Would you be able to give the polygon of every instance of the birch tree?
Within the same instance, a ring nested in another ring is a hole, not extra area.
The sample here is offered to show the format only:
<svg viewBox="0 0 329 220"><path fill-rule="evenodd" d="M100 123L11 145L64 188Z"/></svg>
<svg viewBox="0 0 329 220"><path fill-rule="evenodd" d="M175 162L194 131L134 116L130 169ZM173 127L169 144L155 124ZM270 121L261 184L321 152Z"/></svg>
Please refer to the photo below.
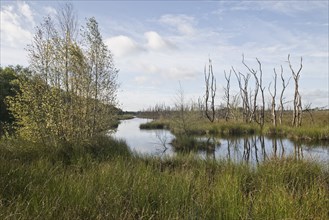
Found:
<svg viewBox="0 0 329 220"><path fill-rule="evenodd" d="M277 84L277 73L275 68L273 69L274 73L274 77L273 92L271 90L271 82L268 88L271 98L271 111L272 125L276 127L277 118L276 111L276 100ZM281 75L283 71L281 67Z"/></svg>
<svg viewBox="0 0 329 220"><path fill-rule="evenodd" d="M116 93L118 86L117 81L117 77L118 71L115 67L112 55L103 41L101 35L99 31L98 24L95 18L90 18L87 22L86 28L84 34L86 45L86 54L88 62L89 77L93 83L92 83L90 88L93 101L92 114L92 133L98 132L104 128L110 121L103 121L104 114L109 116L108 119L114 119L109 117L113 116L114 110L109 107L116 104Z"/></svg>
<svg viewBox="0 0 329 220"><path fill-rule="evenodd" d="M281 126L283 118L284 104L284 93L286 89L289 84L291 77L286 82L283 76L283 68L281 64L281 73L280 75L282 84L282 88L280 96L280 102L278 110L279 110L279 122Z"/></svg>
<svg viewBox="0 0 329 220"><path fill-rule="evenodd" d="M294 81L295 87L294 91L293 110L292 126L296 126L295 127L301 126L302 120L302 107L301 96L299 92L299 83L300 73L303 67L302 61L303 61L302 57L301 56L300 62L300 66L297 72L293 69L290 59L290 53L288 56L288 64L292 74Z"/></svg>
<svg viewBox="0 0 329 220"><path fill-rule="evenodd" d="M251 75L249 73L245 74L238 72L232 67L233 72L234 72L237 79L240 90L240 95L242 100L243 116L243 120L248 123L249 121L250 123L250 104L249 99L248 86L249 80Z"/></svg>
<svg viewBox="0 0 329 220"><path fill-rule="evenodd" d="M81 39L77 40L77 24L72 5L66 5L60 9L56 22L49 16L36 29L32 44L28 48L32 76L19 80L21 91L16 97L10 100L10 107L13 113L18 120L20 134L30 140L48 143L55 146L64 142L78 142L86 140L102 131L108 129L114 117L115 112L118 71L115 67L112 55L103 41L99 31L97 21L93 18L89 19Z"/></svg>
<svg viewBox="0 0 329 220"><path fill-rule="evenodd" d="M205 95L205 113L210 122L214 122L215 118L215 106L216 86L216 80L214 76L213 70L212 63L211 59L209 59L208 70L208 74L207 72L206 65L204 69L205 84L206 88Z"/></svg>
<svg viewBox="0 0 329 220"><path fill-rule="evenodd" d="M230 107L231 109L230 102L230 85L231 73L231 69L229 73L227 76L226 71L224 71L224 75L226 80L226 87L224 89L224 94L226 102L226 110L225 115L225 119L227 122L230 116Z"/></svg>

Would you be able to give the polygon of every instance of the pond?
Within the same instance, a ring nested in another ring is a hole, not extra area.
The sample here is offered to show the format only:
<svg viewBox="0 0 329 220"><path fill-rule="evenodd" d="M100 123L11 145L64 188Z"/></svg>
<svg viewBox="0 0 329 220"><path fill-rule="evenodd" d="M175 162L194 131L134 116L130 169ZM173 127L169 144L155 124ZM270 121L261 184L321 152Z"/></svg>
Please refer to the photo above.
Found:
<svg viewBox="0 0 329 220"><path fill-rule="evenodd" d="M209 142L209 148L196 152L201 158L228 159L237 162L246 161L252 163L256 163L261 162L269 158L278 157L276 158L291 157L299 159L313 159L325 163L329 163L329 144L317 145L310 145L294 142L288 139L269 138L262 136L250 136L246 137L233 137L229 138L207 137L198 137L197 139L205 142ZM149 119L136 118L128 120L122 120L117 129L112 135L116 138L125 140L132 151L137 154L156 156L172 156L180 153L170 144L175 137L170 131L161 129L159 130L143 130L139 129L140 124L152 121Z"/></svg>

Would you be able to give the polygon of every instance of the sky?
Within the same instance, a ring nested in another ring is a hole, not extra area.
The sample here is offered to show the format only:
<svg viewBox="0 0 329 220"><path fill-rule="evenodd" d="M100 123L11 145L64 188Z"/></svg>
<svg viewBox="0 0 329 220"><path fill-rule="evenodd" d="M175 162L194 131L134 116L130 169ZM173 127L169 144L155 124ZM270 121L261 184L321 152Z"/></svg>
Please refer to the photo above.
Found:
<svg viewBox="0 0 329 220"><path fill-rule="evenodd" d="M116 67L120 70L118 80L120 87L118 91L119 107L124 110L137 111L159 104L174 105L181 86L186 101L196 100L205 94L204 69L210 57L217 83L216 105L224 104L224 88L226 84L223 71L229 72L232 67L245 74L247 70L241 63L243 53L246 63L252 68L257 69L256 57L262 62L264 86L266 86L266 101L269 101L268 87L273 80L273 67L279 72L281 64L284 70L284 76L287 80L292 75L286 59L289 53L293 67L297 70L300 64L300 57L304 60L299 85L303 106L310 105L314 107L329 107L329 64L328 1L287 1L71 1L77 14L80 25L85 25L86 18L95 17L98 22L103 39L113 54ZM35 29L46 15L56 16L58 9L65 1L1 1L1 21L0 32L1 47L0 62L2 67L19 64L28 67L28 55L25 49L32 41ZM290 105L293 98L294 84L292 79L285 93L287 105ZM232 74L231 85L232 95L239 92L236 77ZM279 94L281 88L281 81L277 81ZM254 85L251 79L249 86L253 90Z"/></svg>

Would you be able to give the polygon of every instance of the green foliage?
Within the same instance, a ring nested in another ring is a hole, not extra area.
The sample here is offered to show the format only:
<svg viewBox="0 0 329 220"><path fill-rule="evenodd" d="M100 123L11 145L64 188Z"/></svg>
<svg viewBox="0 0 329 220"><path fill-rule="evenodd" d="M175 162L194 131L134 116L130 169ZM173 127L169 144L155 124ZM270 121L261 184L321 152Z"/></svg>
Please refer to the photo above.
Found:
<svg viewBox="0 0 329 220"><path fill-rule="evenodd" d="M111 53L102 40L96 20L92 18L87 21L87 26L83 31L82 39L75 39L76 29L72 6L67 4L57 18L60 25L56 26L51 17L47 17L36 29L32 44L28 48L30 59L31 76L17 79L16 85L20 88L20 92L14 97L9 97L10 109L17 120L18 134L27 140L44 143L50 143L50 146L59 146L63 143L82 143L90 138L110 128L117 119L116 116L117 108L115 108L117 85L117 71L114 65Z"/></svg>
<svg viewBox="0 0 329 220"><path fill-rule="evenodd" d="M13 115L10 111L8 106L7 97L14 97L19 91L19 86L13 82L18 79L18 78L28 74L28 70L27 69L22 67L18 65L14 67L13 66L9 66L4 68L0 67L0 136L5 132L10 132L14 129L12 129L12 125L15 121L15 119Z"/></svg>

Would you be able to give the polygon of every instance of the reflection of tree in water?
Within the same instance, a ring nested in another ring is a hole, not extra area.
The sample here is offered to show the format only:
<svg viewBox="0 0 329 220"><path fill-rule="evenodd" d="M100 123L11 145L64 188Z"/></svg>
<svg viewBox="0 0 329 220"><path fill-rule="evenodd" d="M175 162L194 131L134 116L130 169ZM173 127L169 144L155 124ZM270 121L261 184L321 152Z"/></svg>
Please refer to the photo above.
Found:
<svg viewBox="0 0 329 220"><path fill-rule="evenodd" d="M253 138L254 142L253 140L253 146L255 150L255 159L257 163L258 164L259 164L258 151L257 141L255 135Z"/></svg>
<svg viewBox="0 0 329 220"><path fill-rule="evenodd" d="M286 153L284 144L282 139L278 138L273 138L267 141L264 136L249 136L251 137L233 138L226 138L227 147L227 151L226 158L230 160L235 159L236 161L255 162L258 164L267 160L271 158L280 159L284 158ZM295 142L291 143L294 148L294 159L303 159L303 151L301 145ZM269 153L269 149L271 149Z"/></svg>
<svg viewBox="0 0 329 220"><path fill-rule="evenodd" d="M303 159L303 152L301 144L297 142L293 142L294 148L294 158L298 160L301 159Z"/></svg>
<svg viewBox="0 0 329 220"><path fill-rule="evenodd" d="M161 148L159 149L160 155L164 155L168 149L169 139L168 141L169 137L168 138L167 133L161 130L156 130L156 133L155 134L158 141L157 145L160 145Z"/></svg>
<svg viewBox="0 0 329 220"><path fill-rule="evenodd" d="M304 159L302 144L297 142L291 142L285 139L277 138L266 138L265 136L255 135L256 136L232 137L220 141L226 144L225 148L220 149L219 139L213 136L201 137L184 137L187 139L179 140L174 140L175 144L172 144L173 150L177 153L182 153L184 154L193 152L202 155L207 159L216 159L225 158L231 161L238 162L254 163L257 164L272 159L283 159L287 156L295 157L293 158L299 160ZM287 155L287 150L288 148L289 155Z"/></svg>
<svg viewBox="0 0 329 220"><path fill-rule="evenodd" d="M250 158L250 153L251 149L250 140L249 138L243 138L243 145L244 149L243 154L243 160L246 160L244 161L249 162Z"/></svg>

